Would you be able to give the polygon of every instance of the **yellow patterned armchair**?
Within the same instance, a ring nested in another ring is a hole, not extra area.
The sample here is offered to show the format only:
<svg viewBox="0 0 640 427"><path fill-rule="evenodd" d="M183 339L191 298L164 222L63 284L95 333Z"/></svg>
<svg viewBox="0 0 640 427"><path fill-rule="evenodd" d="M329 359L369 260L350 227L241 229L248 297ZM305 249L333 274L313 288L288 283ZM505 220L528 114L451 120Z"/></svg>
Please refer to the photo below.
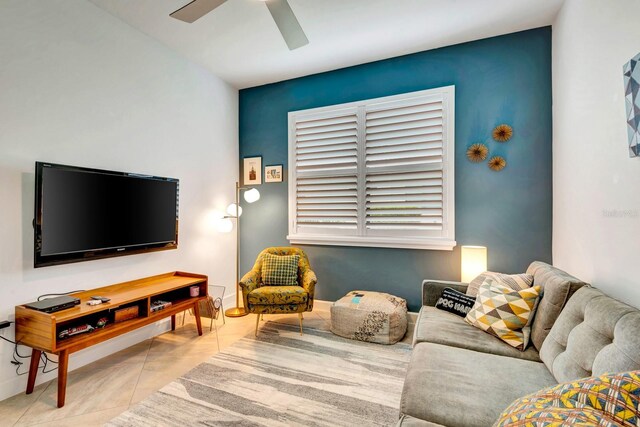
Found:
<svg viewBox="0 0 640 427"><path fill-rule="evenodd" d="M244 306L248 312L257 314L255 333L257 337L259 321L263 314L275 314L298 313L300 322L300 333L302 334L303 311L312 311L315 287L317 280L315 273L311 269L308 258L303 250L293 247L272 247L263 250L258 256L253 268L240 280ZM263 285L261 277L262 271L262 260L266 253L277 255L299 255L297 286L283 286Z"/></svg>

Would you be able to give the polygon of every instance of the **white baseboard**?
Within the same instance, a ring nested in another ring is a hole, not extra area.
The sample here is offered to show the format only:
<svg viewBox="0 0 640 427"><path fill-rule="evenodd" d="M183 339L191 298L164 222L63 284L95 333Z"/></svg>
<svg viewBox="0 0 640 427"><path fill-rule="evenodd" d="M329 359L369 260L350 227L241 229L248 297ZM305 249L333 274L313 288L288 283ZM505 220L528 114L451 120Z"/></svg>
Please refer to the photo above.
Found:
<svg viewBox="0 0 640 427"><path fill-rule="evenodd" d="M409 323L415 324L417 320L419 313L413 312L408 312Z"/></svg>
<svg viewBox="0 0 640 427"><path fill-rule="evenodd" d="M223 299L223 306L224 310L226 310L235 307L235 302L236 304L235 298L236 294L234 293L230 295L226 295Z"/></svg>
<svg viewBox="0 0 640 427"><path fill-rule="evenodd" d="M331 306L333 305L333 301L320 300L316 299L314 301L314 307L323 310L330 310Z"/></svg>
<svg viewBox="0 0 640 427"><path fill-rule="evenodd" d="M324 310L330 310L330 308L333 304L333 301L329 301L314 299L314 308L318 308ZM223 303L226 310L235 306L235 294L224 296Z"/></svg>

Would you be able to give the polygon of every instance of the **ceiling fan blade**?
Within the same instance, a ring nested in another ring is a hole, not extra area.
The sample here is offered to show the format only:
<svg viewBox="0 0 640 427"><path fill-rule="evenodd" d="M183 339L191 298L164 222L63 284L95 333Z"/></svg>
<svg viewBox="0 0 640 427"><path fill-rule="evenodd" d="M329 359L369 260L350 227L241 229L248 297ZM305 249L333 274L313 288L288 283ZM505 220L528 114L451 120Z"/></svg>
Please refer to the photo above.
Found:
<svg viewBox="0 0 640 427"><path fill-rule="evenodd" d="M203 16L207 14L219 6L226 2L226 0L194 0L170 14L170 16L177 19L188 23L192 23Z"/></svg>
<svg viewBox="0 0 640 427"><path fill-rule="evenodd" d="M304 32L290 6L287 0L267 0L266 4L274 20L290 50L293 50L308 44L309 42Z"/></svg>

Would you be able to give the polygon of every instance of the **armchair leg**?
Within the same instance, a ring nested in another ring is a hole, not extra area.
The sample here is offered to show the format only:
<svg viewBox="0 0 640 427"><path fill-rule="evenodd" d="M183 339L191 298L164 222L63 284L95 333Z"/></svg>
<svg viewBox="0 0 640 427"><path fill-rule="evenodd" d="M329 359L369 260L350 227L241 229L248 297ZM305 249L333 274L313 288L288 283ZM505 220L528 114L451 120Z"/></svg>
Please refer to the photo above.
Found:
<svg viewBox="0 0 640 427"><path fill-rule="evenodd" d="M303 317L302 313L298 313L299 317L300 331L300 335L303 335Z"/></svg>
<svg viewBox="0 0 640 427"><path fill-rule="evenodd" d="M261 316L260 314L257 314L256 320L255 337L259 336L258 335L258 328Z"/></svg>

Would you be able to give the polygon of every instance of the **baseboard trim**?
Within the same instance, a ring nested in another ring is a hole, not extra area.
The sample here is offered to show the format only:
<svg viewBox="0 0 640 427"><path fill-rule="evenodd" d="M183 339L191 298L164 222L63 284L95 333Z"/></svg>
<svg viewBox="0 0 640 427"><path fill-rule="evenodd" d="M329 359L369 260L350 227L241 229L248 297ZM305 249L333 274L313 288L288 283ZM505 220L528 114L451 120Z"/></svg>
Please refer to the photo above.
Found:
<svg viewBox="0 0 640 427"><path fill-rule="evenodd" d="M333 305L333 301L320 300L316 299L314 301L314 307L317 308L324 310L330 310L331 306Z"/></svg>
<svg viewBox="0 0 640 427"><path fill-rule="evenodd" d="M323 300L315 299L314 302L314 308L316 308L329 311L331 307L334 303L334 301ZM231 308L235 306L235 292L234 294L225 296L223 300L223 305L225 309ZM419 314L415 312L408 312L408 317L409 323L415 323Z"/></svg>
<svg viewBox="0 0 640 427"><path fill-rule="evenodd" d="M228 295L223 298L222 305L223 309L226 310L235 307L235 298L236 294L234 293L235 294Z"/></svg>

